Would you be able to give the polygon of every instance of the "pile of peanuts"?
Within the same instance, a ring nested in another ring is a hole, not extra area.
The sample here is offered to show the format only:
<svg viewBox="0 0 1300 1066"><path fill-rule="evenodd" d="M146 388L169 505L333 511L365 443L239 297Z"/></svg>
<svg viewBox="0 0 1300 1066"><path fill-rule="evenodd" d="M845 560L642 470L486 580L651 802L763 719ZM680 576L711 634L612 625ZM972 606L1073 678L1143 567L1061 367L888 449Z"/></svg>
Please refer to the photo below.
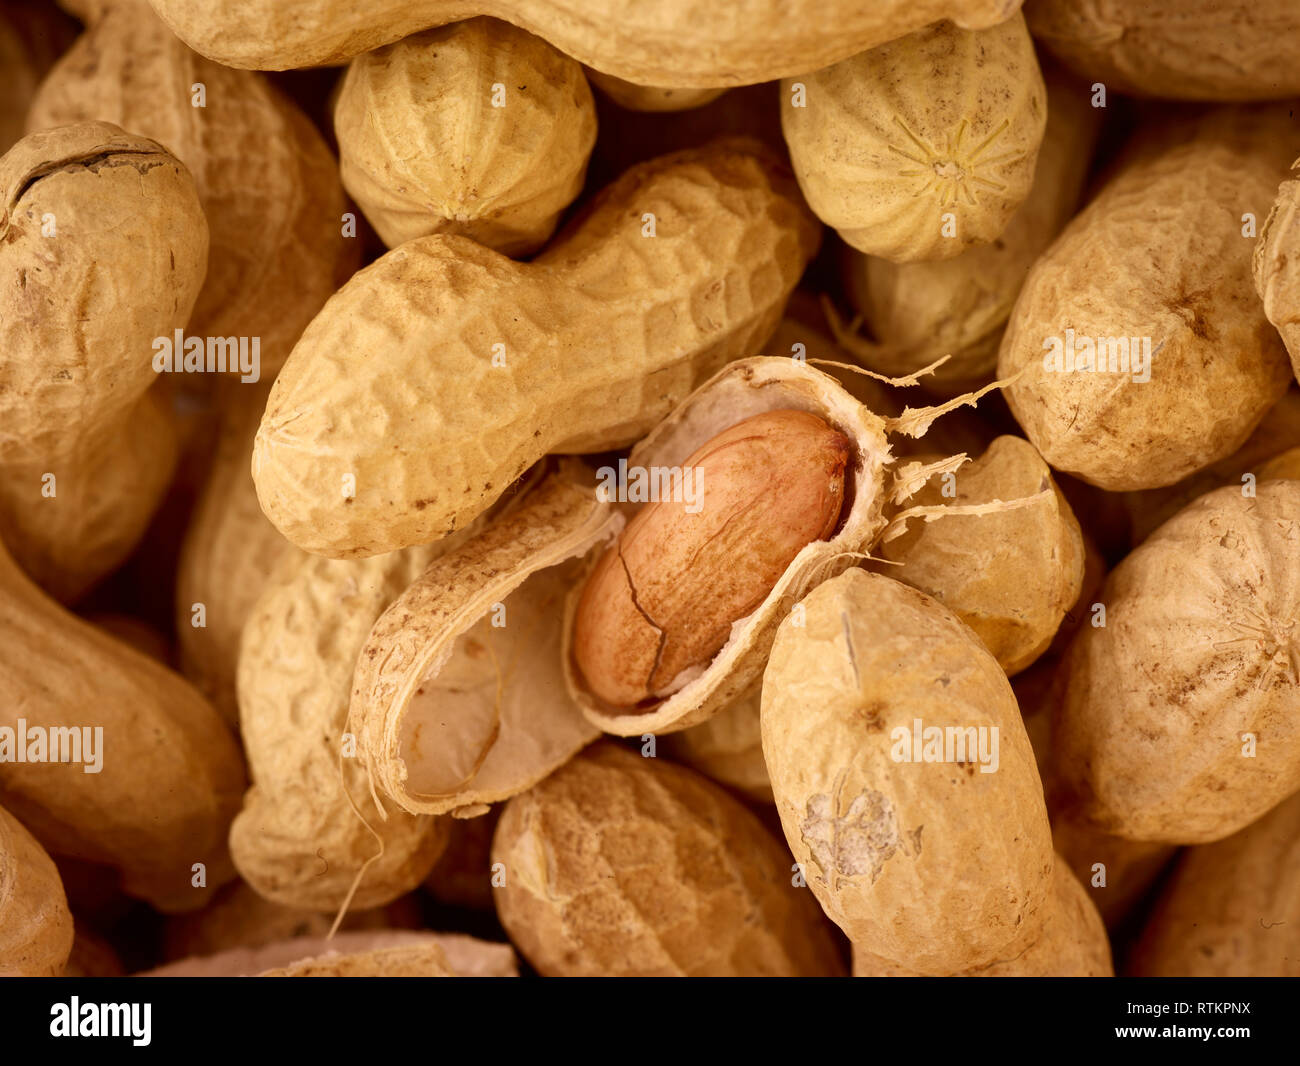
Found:
<svg viewBox="0 0 1300 1066"><path fill-rule="evenodd" d="M1300 169L1300 7L1251 0L639 0L0 0L0 975L421 976L1300 976Z"/></svg>

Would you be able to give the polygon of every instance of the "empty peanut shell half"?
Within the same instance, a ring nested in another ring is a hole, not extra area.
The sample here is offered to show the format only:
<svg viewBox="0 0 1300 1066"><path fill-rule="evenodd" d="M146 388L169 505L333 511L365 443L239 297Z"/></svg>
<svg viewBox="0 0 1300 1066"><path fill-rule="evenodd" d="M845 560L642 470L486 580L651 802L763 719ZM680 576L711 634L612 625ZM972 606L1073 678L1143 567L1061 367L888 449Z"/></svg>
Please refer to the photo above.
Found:
<svg viewBox="0 0 1300 1066"><path fill-rule="evenodd" d="M617 535L623 515L597 497L589 469L569 460L457 549L437 559L378 619L356 664L349 723L372 781L404 809L416 813L485 814L489 805L526 790L564 763L597 735L570 700L560 668L560 632L566 594L577 579L585 555Z"/></svg>

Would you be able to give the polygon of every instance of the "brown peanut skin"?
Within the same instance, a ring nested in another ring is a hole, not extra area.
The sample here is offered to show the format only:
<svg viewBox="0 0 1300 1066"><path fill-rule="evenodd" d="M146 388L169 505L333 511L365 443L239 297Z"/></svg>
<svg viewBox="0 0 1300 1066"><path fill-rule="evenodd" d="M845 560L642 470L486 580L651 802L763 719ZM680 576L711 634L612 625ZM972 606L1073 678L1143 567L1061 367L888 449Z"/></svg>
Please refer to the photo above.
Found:
<svg viewBox="0 0 1300 1066"><path fill-rule="evenodd" d="M705 665L725 643L733 623L757 608L802 548L829 535L836 523L844 500L844 472L851 448L849 439L809 412L782 409L746 419L710 440L682 464L698 481L700 511L692 515L684 499L646 504L597 564L588 581L575 620L574 656L594 694L614 705L630 705L671 692L681 672Z"/></svg>
<svg viewBox="0 0 1300 1066"><path fill-rule="evenodd" d="M791 857L753 814L719 787L699 775L662 759L649 759L607 742L592 746L531 791L509 800L495 835L491 861L504 864L505 884L494 888L498 915L515 945L543 976L841 976L844 968L831 931L806 888L793 886Z"/></svg>

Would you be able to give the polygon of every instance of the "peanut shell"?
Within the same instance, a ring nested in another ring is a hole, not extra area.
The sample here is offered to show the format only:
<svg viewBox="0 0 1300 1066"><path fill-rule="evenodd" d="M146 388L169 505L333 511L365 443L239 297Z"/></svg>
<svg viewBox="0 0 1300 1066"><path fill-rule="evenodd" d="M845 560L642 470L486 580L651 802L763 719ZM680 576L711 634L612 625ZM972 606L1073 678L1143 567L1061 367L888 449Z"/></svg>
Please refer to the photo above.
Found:
<svg viewBox="0 0 1300 1066"><path fill-rule="evenodd" d="M1300 787L1300 661L1294 622L1300 607L1300 482L1273 480L1260 483L1253 499L1231 485L1205 495L1164 524L1112 571L1101 598L1106 606L1105 626L1084 625L1069 652L1064 693L1053 724L1053 765L1072 801L1069 812L1093 828L1137 841L1191 844L1219 840L1249 824Z"/></svg>
<svg viewBox="0 0 1300 1066"><path fill-rule="evenodd" d="M582 189L587 162L596 138L595 106L580 65L531 34L494 19L479 18L422 33L352 60L333 111L343 183L388 247L434 233L457 234L516 258L534 252L552 235L561 213Z"/></svg>
<svg viewBox="0 0 1300 1066"><path fill-rule="evenodd" d="M795 602L819 582L853 564L855 553L865 551L884 528L884 470L892 459L883 420L848 394L835 380L808 365L787 358L760 357L733 362L698 389L629 453L628 467L680 467L687 458L721 431L757 414L775 409L812 412L851 441L852 449L845 473L846 498L836 527L828 539L812 541L800 551L755 611L734 622L727 642L698 676L654 705L610 705L590 690L573 660L574 620L583 589L577 586L570 595L565 627L564 663L571 693L590 721L606 732L624 736L675 732L707 720L758 682L777 627Z"/></svg>
<svg viewBox="0 0 1300 1066"><path fill-rule="evenodd" d="M584 556L617 534L623 517L597 498L591 474L575 463L559 469L507 507L479 533L433 560L376 621L356 661L348 728L358 736L360 758L375 784L403 809L418 814L458 813L462 816L526 790L564 763L598 735L570 699L561 669L561 622L567 595Z"/></svg>
<svg viewBox="0 0 1300 1066"><path fill-rule="evenodd" d="M995 27L971 32L944 21L811 73L782 81L782 124L799 184L815 214L855 249L896 263L953 258L972 246L996 240L1029 193L1047 115L1046 91L1023 17L1017 14Z"/></svg>
<svg viewBox="0 0 1300 1066"><path fill-rule="evenodd" d="M530 791L509 801L497 829L491 859L504 865L504 885L494 888L498 914L519 951L545 976L838 976L843 968L832 935L805 889L793 885L789 855L748 810L718 787L688 770L604 743L593 746Z"/></svg>
<svg viewBox="0 0 1300 1066"><path fill-rule="evenodd" d="M284 535L306 551L342 558L368 556L441 537L468 524L547 451L590 452L629 444L647 431L701 380L727 361L757 348L775 328L787 296L817 244L818 232L783 168L743 144L728 141L635 167L601 194L581 217L530 264L516 263L461 237L434 235L405 243L360 272L332 298L304 334L272 391L254 449L253 471L263 509Z"/></svg>
<svg viewBox="0 0 1300 1066"><path fill-rule="evenodd" d="M1049 905L1054 861L1042 789L1031 748L1008 679L976 636L936 600L886 577L853 568L815 588L779 629L764 676L761 716L764 752L786 840L823 909L860 949L907 969L935 976L973 969L1016 955L1035 940L1043 909ZM986 773L967 750L965 762L895 762L893 730L912 732L915 718L928 728L998 728L996 772Z"/></svg>

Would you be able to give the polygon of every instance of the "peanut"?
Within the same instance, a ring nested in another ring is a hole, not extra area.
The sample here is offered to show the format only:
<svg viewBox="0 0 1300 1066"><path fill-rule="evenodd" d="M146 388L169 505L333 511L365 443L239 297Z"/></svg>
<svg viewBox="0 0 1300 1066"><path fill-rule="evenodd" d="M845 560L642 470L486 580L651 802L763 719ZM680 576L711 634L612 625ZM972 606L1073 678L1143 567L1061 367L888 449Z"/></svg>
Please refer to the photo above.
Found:
<svg viewBox="0 0 1300 1066"><path fill-rule="evenodd" d="M940 19L951 18L963 26L982 27L1000 22L1018 9L1021 0L878 0L868 5L840 0L747 0L723 5L709 0L603 0L579 11L547 0L343 0L323 6L313 0L223 0L198 6L187 0L151 0L160 14L192 48L228 66L262 69L282 69L336 62L377 48L421 30L481 14L503 18L551 41L561 51L608 73L643 84L696 88L756 82L817 68Z"/></svg>
<svg viewBox="0 0 1300 1066"><path fill-rule="evenodd" d="M1185 850L1167 884L1130 959L1129 971L1138 977L1300 977L1300 796L1291 797L1260 819L1225 839Z"/></svg>
<svg viewBox="0 0 1300 1066"><path fill-rule="evenodd" d="M1086 87L1050 68L1044 72L1047 98L1047 121L1030 191L996 242L972 245L955 258L897 264L883 258L846 251L844 270L845 295L863 317L874 340L839 338L868 369L892 376L909 375L948 355L950 360L920 383L928 390L948 395L975 389L993 377L1003 329L1030 268L1073 215L1078 205L1102 111L1090 106Z"/></svg>
<svg viewBox="0 0 1300 1066"><path fill-rule="evenodd" d="M483 529L433 560L375 622L356 660L348 728L358 739L358 754L372 780L406 812L471 817L530 787L563 764L598 735L568 696L560 663L565 596L591 547L616 533L619 520L597 498L586 471L565 466L507 505Z"/></svg>
<svg viewBox="0 0 1300 1066"><path fill-rule="evenodd" d="M1279 186L1275 200L1262 226L1253 259L1253 272L1256 289L1264 305L1264 312L1268 319L1279 331L1288 350L1295 375L1300 379L1300 269L1297 265L1297 246L1300 241L1300 225L1297 221L1296 212L1300 187L1300 159L1292 165L1291 174Z"/></svg>
<svg viewBox="0 0 1300 1066"><path fill-rule="evenodd" d="M1047 113L1044 85L1023 18L1017 14L995 28L969 32L950 23L937 24L813 73L782 81L782 124L798 181L814 212L855 249L896 262L952 258L972 246L997 240L1030 189Z"/></svg>
<svg viewBox="0 0 1300 1066"><path fill-rule="evenodd" d="M786 840L822 908L858 948L902 968L926 974L948 974L975 969L1018 954L1037 939L1052 893L1053 855L1041 784L1010 684L976 636L936 601L898 582L854 568L821 584L803 602L802 618L788 617L778 632L764 676L761 715L764 752ZM904 730L909 752L916 718L928 729L986 730L986 748L998 761L980 760L973 740L959 762L899 760L896 730Z"/></svg>
<svg viewBox="0 0 1300 1066"><path fill-rule="evenodd" d="M832 935L805 890L792 886L789 857L754 815L719 788L691 771L602 743L590 748L531 790L509 801L496 831L492 862L504 864L504 884L494 889L499 916L513 942L541 974L549 976L836 976L843 970Z"/></svg>
<svg viewBox="0 0 1300 1066"><path fill-rule="evenodd" d="M599 451L632 442L663 417L697 382L727 361L757 347L776 326L784 300L817 244L817 231L780 166L738 144L720 144L636 167L602 194L586 215L529 264L518 264L463 238L437 235L406 242L360 272L334 296L308 328L276 382L254 446L253 471L263 509L286 537L307 551L338 557L367 556L431 540L468 524L548 451Z"/></svg>
<svg viewBox="0 0 1300 1066"><path fill-rule="evenodd" d="M1039 937L1020 953L950 976L983 977L1113 977L1110 948L1104 927L1084 888L1058 854L1052 881L1052 895ZM923 975L899 967L877 957L855 945L853 953L853 977L914 977Z"/></svg>
<svg viewBox="0 0 1300 1066"><path fill-rule="evenodd" d="M0 976L57 976L62 972L73 945L73 924L57 869L47 853L17 819L0 807Z"/></svg>
<svg viewBox="0 0 1300 1066"><path fill-rule="evenodd" d="M238 724L237 671L242 630L280 560L302 554L281 536L260 510L250 469L251 448L271 383L267 381L247 388L227 391L219 412L220 424L213 462L184 532L176 573L175 618L181 670L232 724Z"/></svg>
<svg viewBox="0 0 1300 1066"><path fill-rule="evenodd" d="M1053 724L1053 763L1073 802L1070 811L1089 826L1130 840L1188 844L1214 841L1245 827L1300 787L1300 683L1297 679L1297 546L1300 542L1300 482L1274 480L1261 483L1253 499L1232 485L1204 495L1162 526L1112 571L1101 598L1107 608L1104 626L1085 625L1069 651L1062 701Z"/></svg>
<svg viewBox="0 0 1300 1066"><path fill-rule="evenodd" d="M447 829L440 821L389 810L385 818L372 811L365 822L353 810L366 802L365 777L355 757L341 757L353 671L371 625L437 553L456 544L452 541L352 563L299 555L282 559L253 608L243 630L237 677L241 728L252 784L230 832L231 853L242 877L267 899L297 909L333 911L342 905L365 863L370 862L351 902L361 909L382 905L415 888L426 876L445 845Z"/></svg>
<svg viewBox="0 0 1300 1066"><path fill-rule="evenodd" d="M215 710L176 673L62 610L23 576L7 553L0 547L0 628L6 653L0 661L0 689L10 696L0 710L0 723L15 746L22 727L28 731L103 727L96 772L84 772L95 760L82 748L83 763L18 761L15 751L0 760L0 800L52 852L115 866L122 874L124 890L166 911L196 909L233 874L224 839L245 781L239 749ZM202 864L202 883L196 879L195 864Z"/></svg>
<svg viewBox="0 0 1300 1066"><path fill-rule="evenodd" d="M459 234L513 257L533 253L552 235L561 212L581 190L596 131L595 105L579 64L532 35L496 20L480 18L417 35L351 61L334 112L343 183L389 248L431 233Z"/></svg>
<svg viewBox="0 0 1300 1066"><path fill-rule="evenodd" d="M1078 523L1038 452L1020 437L999 436L979 459L953 473L951 482L936 477L909 502L922 506L983 504L1027 498L1051 490L1031 505L999 513L943 516L933 523L912 522L905 534L880 546L882 573L917 588L941 602L976 633L1009 676L1023 670L1048 648L1081 589L1084 572L1084 544Z"/></svg>
<svg viewBox="0 0 1300 1066"><path fill-rule="evenodd" d="M146 392L155 379L148 356L153 339L183 326L202 284L207 254L207 229L188 170L160 145L103 123L87 123L27 136L0 160L0 407L0 529L15 557L48 591L62 599L72 600L121 563L142 533L169 480L175 460L175 441L166 407Z"/></svg>
<svg viewBox="0 0 1300 1066"><path fill-rule="evenodd" d="M1244 236L1242 211L1263 214L1289 149L1292 123L1281 108L1258 111L1224 109L1170 128L1161 138L1143 139L1137 150L1032 268L1008 325L999 356L998 377L1015 378L1005 395L1030 441L1053 467L1115 492L1169 485L1236 450L1292 380L1279 339L1268 326L1250 283L1250 241ZM1147 218L1140 240L1134 238L1134 218ZM1090 349L1103 369L1087 369Z"/></svg>
<svg viewBox="0 0 1300 1066"><path fill-rule="evenodd" d="M1246 0L1130 0L1119 6L1098 0L1036 0L1026 11L1034 38L1091 82L1103 82L1110 90L1139 95L1203 101L1237 101L1282 99L1300 94L1300 54L1295 43L1300 29L1300 13L1290 4L1262 5Z"/></svg>
<svg viewBox="0 0 1300 1066"><path fill-rule="evenodd" d="M90 16L88 29L59 62L42 85L28 117L28 131L97 119L120 125L165 144L189 168L212 233L208 273L186 333L195 336L259 338L262 378L273 378L303 329L352 268L357 242L343 238L344 197L334 160L319 133L299 110L260 75L234 71L198 56L173 36L143 0L105 0ZM196 85L205 92L204 106L196 106ZM153 293L159 291L140 280L140 292Z"/></svg>
<svg viewBox="0 0 1300 1066"><path fill-rule="evenodd" d="M575 618L573 654L587 684L598 697L620 707L668 696L694 677L726 642L733 623L751 613L763 601L802 548L812 541L826 539L836 526L844 501L844 474L851 447L849 439L816 416L802 411L773 411L741 421L698 449L682 463L682 479L693 478L701 499L653 502L639 511L589 576Z"/></svg>
<svg viewBox="0 0 1300 1066"><path fill-rule="evenodd" d="M300 937L253 948L234 948L211 955L187 958L139 975L150 977L335 976L372 977L414 976L517 977L516 961L511 947L463 935L415 931L353 931L326 938Z"/></svg>

